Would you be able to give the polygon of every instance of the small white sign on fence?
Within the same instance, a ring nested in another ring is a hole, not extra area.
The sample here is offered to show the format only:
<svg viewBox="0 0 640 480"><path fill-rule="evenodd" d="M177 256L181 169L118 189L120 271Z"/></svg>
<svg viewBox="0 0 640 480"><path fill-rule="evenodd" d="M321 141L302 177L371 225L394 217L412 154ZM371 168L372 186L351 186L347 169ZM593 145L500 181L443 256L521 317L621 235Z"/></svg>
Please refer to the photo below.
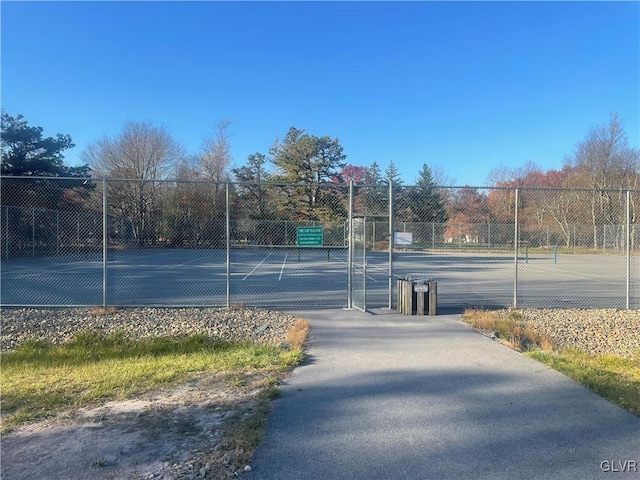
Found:
<svg viewBox="0 0 640 480"><path fill-rule="evenodd" d="M412 236L413 236L411 232L395 232L394 237L394 245L411 245L413 242Z"/></svg>

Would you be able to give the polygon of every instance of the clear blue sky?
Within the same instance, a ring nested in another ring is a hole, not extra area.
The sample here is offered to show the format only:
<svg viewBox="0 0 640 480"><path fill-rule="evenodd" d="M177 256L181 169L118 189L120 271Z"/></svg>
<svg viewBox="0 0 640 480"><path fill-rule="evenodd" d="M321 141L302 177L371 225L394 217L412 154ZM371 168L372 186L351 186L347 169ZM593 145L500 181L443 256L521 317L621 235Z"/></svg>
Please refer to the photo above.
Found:
<svg viewBox="0 0 640 480"><path fill-rule="evenodd" d="M218 120L230 119L235 167L244 164L249 153L267 153L274 140L294 125L314 135L338 137L351 164L367 166L376 160L383 170L393 159L407 185L413 183L423 162L442 171L457 185L483 185L494 166L519 167L531 160L545 169L558 168L591 127L608 122L610 112L619 112L632 147L640 146L640 3L636 2L256 2L1 2L1 103L7 114L23 114L31 125L43 126L45 135L70 134L77 146L66 153L67 164L78 165L80 153L88 143L118 133L126 120L163 124L193 154Z"/></svg>

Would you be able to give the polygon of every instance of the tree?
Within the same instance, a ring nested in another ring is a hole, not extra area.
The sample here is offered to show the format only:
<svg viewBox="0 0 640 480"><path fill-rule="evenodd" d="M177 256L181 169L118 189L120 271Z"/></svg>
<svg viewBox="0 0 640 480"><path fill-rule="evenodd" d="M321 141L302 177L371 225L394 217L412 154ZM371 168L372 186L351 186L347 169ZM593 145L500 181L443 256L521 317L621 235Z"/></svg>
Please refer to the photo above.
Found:
<svg viewBox="0 0 640 480"><path fill-rule="evenodd" d="M446 222L447 216L444 204L441 196L436 186L431 169L427 164L423 164L415 187L409 190L407 201L413 217L412 221L440 223Z"/></svg>
<svg viewBox="0 0 640 480"><path fill-rule="evenodd" d="M204 176L208 180L215 182L226 182L230 179L228 170L233 160L231 152L230 136L229 129L231 122L228 120L221 120L214 128L211 134L206 137L203 141L203 148L200 160Z"/></svg>
<svg viewBox="0 0 640 480"><path fill-rule="evenodd" d="M563 188L546 193L543 200L544 204L545 213L548 214L560 231L560 239L562 239L566 247L571 246L571 239L574 232L573 226L584 220L584 215L580 216L584 213L585 196L590 194L584 190ZM572 187L571 183L576 180L572 175L570 167L566 166L561 170L549 170L545 175L547 185L553 187ZM552 243L557 244L554 240Z"/></svg>
<svg viewBox="0 0 640 480"><path fill-rule="evenodd" d="M639 163L639 152L629 147L627 137L618 114L612 112L608 124L602 124L591 129L582 141L578 143L573 154L565 159L566 164L572 167L583 182L585 187L593 189L590 202L591 218L593 233L593 247L598 248L599 224L624 224L624 209L622 205L625 200L621 194L616 195L610 189L621 190L637 184L640 176Z"/></svg>
<svg viewBox="0 0 640 480"><path fill-rule="evenodd" d="M265 167L267 160L266 155L257 152L248 156L246 165L232 170L232 171L240 185L237 186L239 198L244 209L249 212L249 216L254 218L263 219L267 217L267 193L262 184L269 179L269 175Z"/></svg>
<svg viewBox="0 0 640 480"><path fill-rule="evenodd" d="M389 196L388 191L388 186L386 187L378 164L375 160L367 169L363 181L364 185L359 193L362 198L361 205L364 214L377 214L382 215L388 213Z"/></svg>
<svg viewBox="0 0 640 480"><path fill-rule="evenodd" d="M363 183L367 185L379 185L383 184L382 180L382 176L381 172L380 167L375 160L366 170L364 178Z"/></svg>
<svg viewBox="0 0 640 480"><path fill-rule="evenodd" d="M351 182L357 185L365 183L367 171L366 167L349 164L343 167L340 173L340 177L335 180L340 180L347 184Z"/></svg>
<svg viewBox="0 0 640 480"><path fill-rule="evenodd" d="M345 165L346 156L337 138L332 139L328 136L318 137L306 133L302 130L291 126L281 143L277 139L270 151L277 172L273 179L277 181L296 184L295 187L283 189L279 204L280 210L304 220L314 220L327 219L343 214L344 208L338 198L326 187L320 188L321 183L333 183L340 178L340 171Z"/></svg>
<svg viewBox="0 0 640 480"><path fill-rule="evenodd" d="M221 120L214 128L212 132L203 141L203 148L200 156L200 160L203 176L206 180L214 182L211 192L211 206L214 217L220 217L224 215L225 193L222 183L230 181L229 167L233 160L231 152L230 135L229 130L230 124L230 120Z"/></svg>
<svg viewBox="0 0 640 480"><path fill-rule="evenodd" d="M41 250L57 248L60 237L53 236L51 232L62 234L68 221L69 215L60 215L61 211L78 211L86 209L94 184L81 180L42 177L88 177L88 166L69 167L65 165L63 151L74 146L69 135L58 134L54 137L44 137L42 127L30 127L22 115L12 116L2 111L0 125L0 143L1 151L0 174L8 176L0 180L1 202L3 206L19 207L6 209L5 223L11 225L7 233L8 243L19 249L26 243L36 242ZM14 178L28 175L30 179ZM38 228L34 229L36 216Z"/></svg>
<svg viewBox="0 0 640 480"><path fill-rule="evenodd" d="M450 243L484 243L488 241L484 231L484 225L490 221L490 214L486 196L473 187L465 186L457 191L453 202L448 213L448 221L445 236Z"/></svg>
<svg viewBox="0 0 640 480"><path fill-rule="evenodd" d="M183 246L196 247L204 244L211 245L210 218L211 214L210 207L210 186L196 181L202 180L200 161L199 155L189 155L179 160L176 166L175 175L178 182L167 185L168 189L163 204L163 236L171 242L172 246L177 247Z"/></svg>
<svg viewBox="0 0 640 480"><path fill-rule="evenodd" d="M339 142L337 138L331 138L328 136L316 137L315 140L317 150L316 157L312 163L312 167L314 171L316 183L329 182L333 181L338 183L342 181L341 175L341 171L346 165L346 156L343 151L343 147Z"/></svg>
<svg viewBox="0 0 640 480"><path fill-rule="evenodd" d="M75 147L70 136L58 133L55 137L49 137L43 138L43 127L31 127L20 113L15 118L3 111L1 117L1 133L0 140L2 159L0 165L0 171L1 175L26 176L59 176L76 175L87 172L82 167L72 168L66 167L63 162L64 158L63 151Z"/></svg>
<svg viewBox="0 0 640 480"><path fill-rule="evenodd" d="M531 187L545 186L544 182L542 169L534 162L528 161L522 167L510 168L502 165L491 170L487 178L487 183L492 185L504 187L514 187L533 186Z"/></svg>
<svg viewBox="0 0 640 480"><path fill-rule="evenodd" d="M456 179L446 173L441 165L432 165L431 168L434 183L438 186L452 186L456 184Z"/></svg>
<svg viewBox="0 0 640 480"><path fill-rule="evenodd" d="M176 143L164 126L157 127L147 122L126 122L120 133L113 138L104 137L100 140L90 143L82 153L81 156L91 168L93 176L140 180L160 180L165 178L170 171L174 170L179 161L183 156L183 151L180 145Z"/></svg>
<svg viewBox="0 0 640 480"><path fill-rule="evenodd" d="M410 221L410 217L411 215L407 201L407 190L403 188L399 172L392 159L385 170L384 177L382 181L387 186L391 184L393 185L394 202L394 214L397 220Z"/></svg>
<svg viewBox="0 0 640 480"><path fill-rule="evenodd" d="M360 185L366 183L367 169L366 167L348 164L340 171L340 176L335 179L336 183L340 182L344 182L344 184L349 185L353 182L353 192L354 208L358 211L362 211L362 197L363 199L362 191L368 188ZM348 206L349 199L347 198L348 192L345 190L345 202Z"/></svg>
<svg viewBox="0 0 640 480"><path fill-rule="evenodd" d="M402 183L399 172L393 161L394 160L390 160L388 167L385 169L385 173L383 181L387 186L391 182L396 186L401 187Z"/></svg>
<svg viewBox="0 0 640 480"><path fill-rule="evenodd" d="M0 174L9 176L58 177L77 177L82 178L90 176L88 166L84 165L73 167L66 166L63 162L64 156L62 152L74 146L69 135L58 134L54 137L43 138L43 129L39 127L30 127L22 115L12 116L2 110L0 138L1 151ZM2 179L2 204L18 206L25 205L49 209L71 209L76 210L82 208L93 186L77 180L58 180L54 181L42 179L25 180L19 179Z"/></svg>
<svg viewBox="0 0 640 480"><path fill-rule="evenodd" d="M156 222L161 212L161 201L162 183L156 181L166 178L169 172L174 171L183 155L183 149L172 137L165 127L157 127L145 122L127 122L120 133L114 138L105 137L88 145L81 157L87 162L95 176L119 178L123 181L108 181L108 197L110 212L130 221L132 238L140 245L151 240L156 232Z"/></svg>

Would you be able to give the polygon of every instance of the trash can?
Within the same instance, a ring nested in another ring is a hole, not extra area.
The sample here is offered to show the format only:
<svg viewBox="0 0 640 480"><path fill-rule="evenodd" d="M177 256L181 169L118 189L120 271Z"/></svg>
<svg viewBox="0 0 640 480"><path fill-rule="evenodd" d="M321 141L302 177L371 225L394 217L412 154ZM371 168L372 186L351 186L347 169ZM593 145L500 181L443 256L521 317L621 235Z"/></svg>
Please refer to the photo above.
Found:
<svg viewBox="0 0 640 480"><path fill-rule="evenodd" d="M437 282L432 279L417 279L413 280L409 279L401 280L397 280L397 308L402 314L409 315L437 315Z"/></svg>

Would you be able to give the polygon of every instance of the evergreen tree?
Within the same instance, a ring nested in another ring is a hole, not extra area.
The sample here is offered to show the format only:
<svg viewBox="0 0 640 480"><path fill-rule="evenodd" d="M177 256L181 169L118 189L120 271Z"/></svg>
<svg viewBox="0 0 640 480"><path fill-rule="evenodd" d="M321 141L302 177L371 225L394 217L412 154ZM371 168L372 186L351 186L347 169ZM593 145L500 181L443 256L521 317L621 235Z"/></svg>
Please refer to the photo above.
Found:
<svg viewBox="0 0 640 480"><path fill-rule="evenodd" d="M385 171L384 183L388 186L392 181L394 196L394 214L397 219L407 221L408 219L408 209L406 195L406 191L403 187L399 172L393 160L390 160L389 164Z"/></svg>
<svg viewBox="0 0 640 480"><path fill-rule="evenodd" d="M384 182L387 185L389 185L389 182L393 182L394 186L401 187L402 183L399 172L393 161L394 160L390 160L389 164L385 171Z"/></svg>
<svg viewBox="0 0 640 480"><path fill-rule="evenodd" d="M73 177L84 178L89 176L89 169L87 165L71 167L65 165L63 151L74 146L69 135L58 134L54 137L43 137L43 127L31 127L20 113L15 118L2 110L0 126L0 144L1 150L0 173L7 176L62 177ZM29 180L8 178L2 180L2 204L17 206L25 204L49 209L62 208L82 208L94 184L87 184L82 180Z"/></svg>
<svg viewBox="0 0 640 480"><path fill-rule="evenodd" d="M368 214L377 214L382 215L387 213L388 207L388 183L384 182L378 163L375 160L367 169L363 182L363 186L360 193L362 197L362 205L363 213Z"/></svg>
<svg viewBox="0 0 640 480"><path fill-rule="evenodd" d="M446 210L441 196L436 186L431 169L427 164L423 164L415 187L408 192L407 199L412 215L412 220L419 222L434 222L441 223L447 220Z"/></svg>
<svg viewBox="0 0 640 480"><path fill-rule="evenodd" d="M363 183L367 185L380 185L382 182L382 177L379 165L375 160L367 169L365 174Z"/></svg>
<svg viewBox="0 0 640 480"><path fill-rule="evenodd" d="M334 194L330 194L327 187L320 187L320 184L333 182L340 177L340 171L345 165L346 156L337 138L333 139L327 136L319 137L312 136L297 128L291 127L281 142L276 141L270 152L277 171L273 178L276 181L290 183L297 186L284 188L278 205L281 212L286 215L292 215L302 220L317 220L330 218L336 215L343 215L344 207Z"/></svg>
<svg viewBox="0 0 640 480"><path fill-rule="evenodd" d="M269 180L269 175L265 167L267 160L265 155L257 152L248 156L246 165L232 170L237 181L241 182L237 187L238 194L241 201L239 206L248 213L251 218L265 219L267 215L267 192L262 183Z"/></svg>
<svg viewBox="0 0 640 480"><path fill-rule="evenodd" d="M22 115L13 117L3 111L1 117L1 133L0 138L1 154L0 171L2 175L25 176L66 176L70 174L76 176L80 173L87 173L86 169L68 168L63 163L64 156L61 152L74 146L69 135L58 134L54 137L43 138L43 127L30 127Z"/></svg>

